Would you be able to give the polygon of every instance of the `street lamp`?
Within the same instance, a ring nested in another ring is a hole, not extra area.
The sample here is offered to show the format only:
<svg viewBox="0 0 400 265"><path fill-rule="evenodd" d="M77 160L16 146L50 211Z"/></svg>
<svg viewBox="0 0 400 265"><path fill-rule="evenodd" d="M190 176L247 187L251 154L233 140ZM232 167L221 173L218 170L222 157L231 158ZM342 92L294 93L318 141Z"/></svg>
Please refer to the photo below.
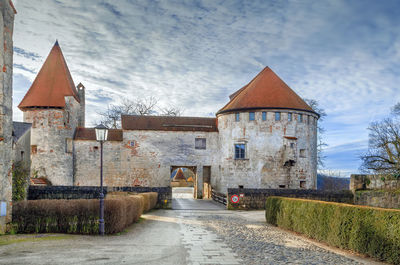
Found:
<svg viewBox="0 0 400 265"><path fill-rule="evenodd" d="M100 152L100 184L101 188L100 193L100 211L99 230L99 234L103 236L105 232L104 221L104 203L103 182L103 143L107 140L108 132L108 128L102 124L101 124L95 127L96 139L96 140L100 142L100 147L101 145Z"/></svg>

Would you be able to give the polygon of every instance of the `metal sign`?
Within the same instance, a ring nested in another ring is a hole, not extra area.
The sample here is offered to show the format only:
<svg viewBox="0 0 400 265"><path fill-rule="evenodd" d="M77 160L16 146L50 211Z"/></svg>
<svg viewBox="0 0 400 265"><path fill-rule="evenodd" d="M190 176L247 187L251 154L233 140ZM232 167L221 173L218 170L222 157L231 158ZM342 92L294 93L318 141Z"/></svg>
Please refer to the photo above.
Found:
<svg viewBox="0 0 400 265"><path fill-rule="evenodd" d="M239 201L239 196L237 195L232 195L231 198L230 197L232 203L238 203Z"/></svg>
<svg viewBox="0 0 400 265"><path fill-rule="evenodd" d="M244 196L244 194L242 192L240 195L240 198L243 198Z"/></svg>

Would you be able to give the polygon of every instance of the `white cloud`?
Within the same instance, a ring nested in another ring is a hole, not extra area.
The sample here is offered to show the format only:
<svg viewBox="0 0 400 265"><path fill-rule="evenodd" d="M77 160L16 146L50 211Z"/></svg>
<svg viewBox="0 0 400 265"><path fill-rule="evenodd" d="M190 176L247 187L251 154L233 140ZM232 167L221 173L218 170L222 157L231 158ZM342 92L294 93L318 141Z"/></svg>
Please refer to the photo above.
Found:
<svg viewBox="0 0 400 265"><path fill-rule="evenodd" d="M185 115L202 116L214 113L227 103L228 95L251 80L267 64L302 97L317 99L328 114L326 122L328 144L333 147L348 144L356 148L365 145L354 140L358 135L364 144L367 138L366 128L371 121L383 117L392 105L400 100L398 85L400 81L399 66L400 18L391 11L399 9L398 3L384 3L357 1L255 1L152 1L140 0L111 1L45 0L27 1L19 0L14 2L18 11L15 23L14 44L18 49L14 56L15 90L15 107L29 87L26 80L32 82L56 39L58 39L76 84L81 82L87 87L87 114L89 123L96 119L96 112L105 108L108 103L117 103L123 98L157 96L162 106L173 105L185 108ZM22 118L20 110L14 110L15 118Z"/></svg>

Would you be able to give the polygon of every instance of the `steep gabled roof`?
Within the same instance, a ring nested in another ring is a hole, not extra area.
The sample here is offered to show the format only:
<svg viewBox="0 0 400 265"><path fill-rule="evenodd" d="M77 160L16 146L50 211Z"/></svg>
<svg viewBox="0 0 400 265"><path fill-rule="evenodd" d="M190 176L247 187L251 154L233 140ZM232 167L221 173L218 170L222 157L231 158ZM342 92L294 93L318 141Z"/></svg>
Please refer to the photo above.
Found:
<svg viewBox="0 0 400 265"><path fill-rule="evenodd" d="M127 130L147 130L170 131L199 131L214 132L218 131L216 118L196 117L186 117L164 116L150 116L128 115L122 115L121 117L122 129Z"/></svg>
<svg viewBox="0 0 400 265"><path fill-rule="evenodd" d="M290 109L314 112L310 106L302 99L268 67L266 67L249 83L231 95L230 96L230 101L221 109L216 113L219 114L228 112L261 109Z"/></svg>
<svg viewBox="0 0 400 265"><path fill-rule="evenodd" d="M65 107L65 96L72 96L79 102L79 97L67 65L58 42L56 41L46 60L27 93L21 102L18 107L22 110L26 108L35 107Z"/></svg>

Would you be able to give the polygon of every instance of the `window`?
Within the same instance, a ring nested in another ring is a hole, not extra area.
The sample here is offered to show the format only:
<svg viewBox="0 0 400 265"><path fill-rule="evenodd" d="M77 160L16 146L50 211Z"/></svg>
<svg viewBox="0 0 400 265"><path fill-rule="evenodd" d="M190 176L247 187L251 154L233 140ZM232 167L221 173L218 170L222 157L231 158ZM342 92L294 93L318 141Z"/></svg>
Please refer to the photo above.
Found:
<svg viewBox="0 0 400 265"><path fill-rule="evenodd" d="M235 159L245 159L245 144L235 144Z"/></svg>
<svg viewBox="0 0 400 265"><path fill-rule="evenodd" d="M24 158L24 151L21 151L21 159L23 162Z"/></svg>
<svg viewBox="0 0 400 265"><path fill-rule="evenodd" d="M288 113L288 121L292 121L292 113Z"/></svg>
<svg viewBox="0 0 400 265"><path fill-rule="evenodd" d="M204 150L206 149L206 138L195 138L195 149L199 149Z"/></svg>
<svg viewBox="0 0 400 265"><path fill-rule="evenodd" d="M266 112L262 112L262 120L265 121L266 121L267 117L267 113Z"/></svg>
<svg viewBox="0 0 400 265"><path fill-rule="evenodd" d="M32 154L36 154L37 152L37 145L31 145L31 152Z"/></svg>
<svg viewBox="0 0 400 265"><path fill-rule="evenodd" d="M281 113L279 112L275 112L275 121L280 121L281 119Z"/></svg>
<svg viewBox="0 0 400 265"><path fill-rule="evenodd" d="M73 142L71 138L66 138L65 141L65 152L68 153L72 153L73 151Z"/></svg>
<svg viewBox="0 0 400 265"><path fill-rule="evenodd" d="M298 114L298 122L301 122L299 123L303 122L303 115L302 114Z"/></svg>
<svg viewBox="0 0 400 265"><path fill-rule="evenodd" d="M306 181L300 181L300 188L304 188L302 189L306 188Z"/></svg>
<svg viewBox="0 0 400 265"><path fill-rule="evenodd" d="M305 154L305 149L300 149L300 157L304 157L302 158L306 157Z"/></svg>
<svg viewBox="0 0 400 265"><path fill-rule="evenodd" d="M285 185L279 185L279 188L285 188L287 186Z"/></svg>
<svg viewBox="0 0 400 265"><path fill-rule="evenodd" d="M235 116L235 121L240 121L240 113L236 113Z"/></svg>
<svg viewBox="0 0 400 265"><path fill-rule="evenodd" d="M255 112L249 112L249 121L254 121L255 119Z"/></svg>
<svg viewBox="0 0 400 265"><path fill-rule="evenodd" d="M292 150L295 146L295 144L294 143L290 143L290 148L292 148Z"/></svg>
<svg viewBox="0 0 400 265"><path fill-rule="evenodd" d="M308 116L307 117L307 124L310 124L310 118L312 117Z"/></svg>

